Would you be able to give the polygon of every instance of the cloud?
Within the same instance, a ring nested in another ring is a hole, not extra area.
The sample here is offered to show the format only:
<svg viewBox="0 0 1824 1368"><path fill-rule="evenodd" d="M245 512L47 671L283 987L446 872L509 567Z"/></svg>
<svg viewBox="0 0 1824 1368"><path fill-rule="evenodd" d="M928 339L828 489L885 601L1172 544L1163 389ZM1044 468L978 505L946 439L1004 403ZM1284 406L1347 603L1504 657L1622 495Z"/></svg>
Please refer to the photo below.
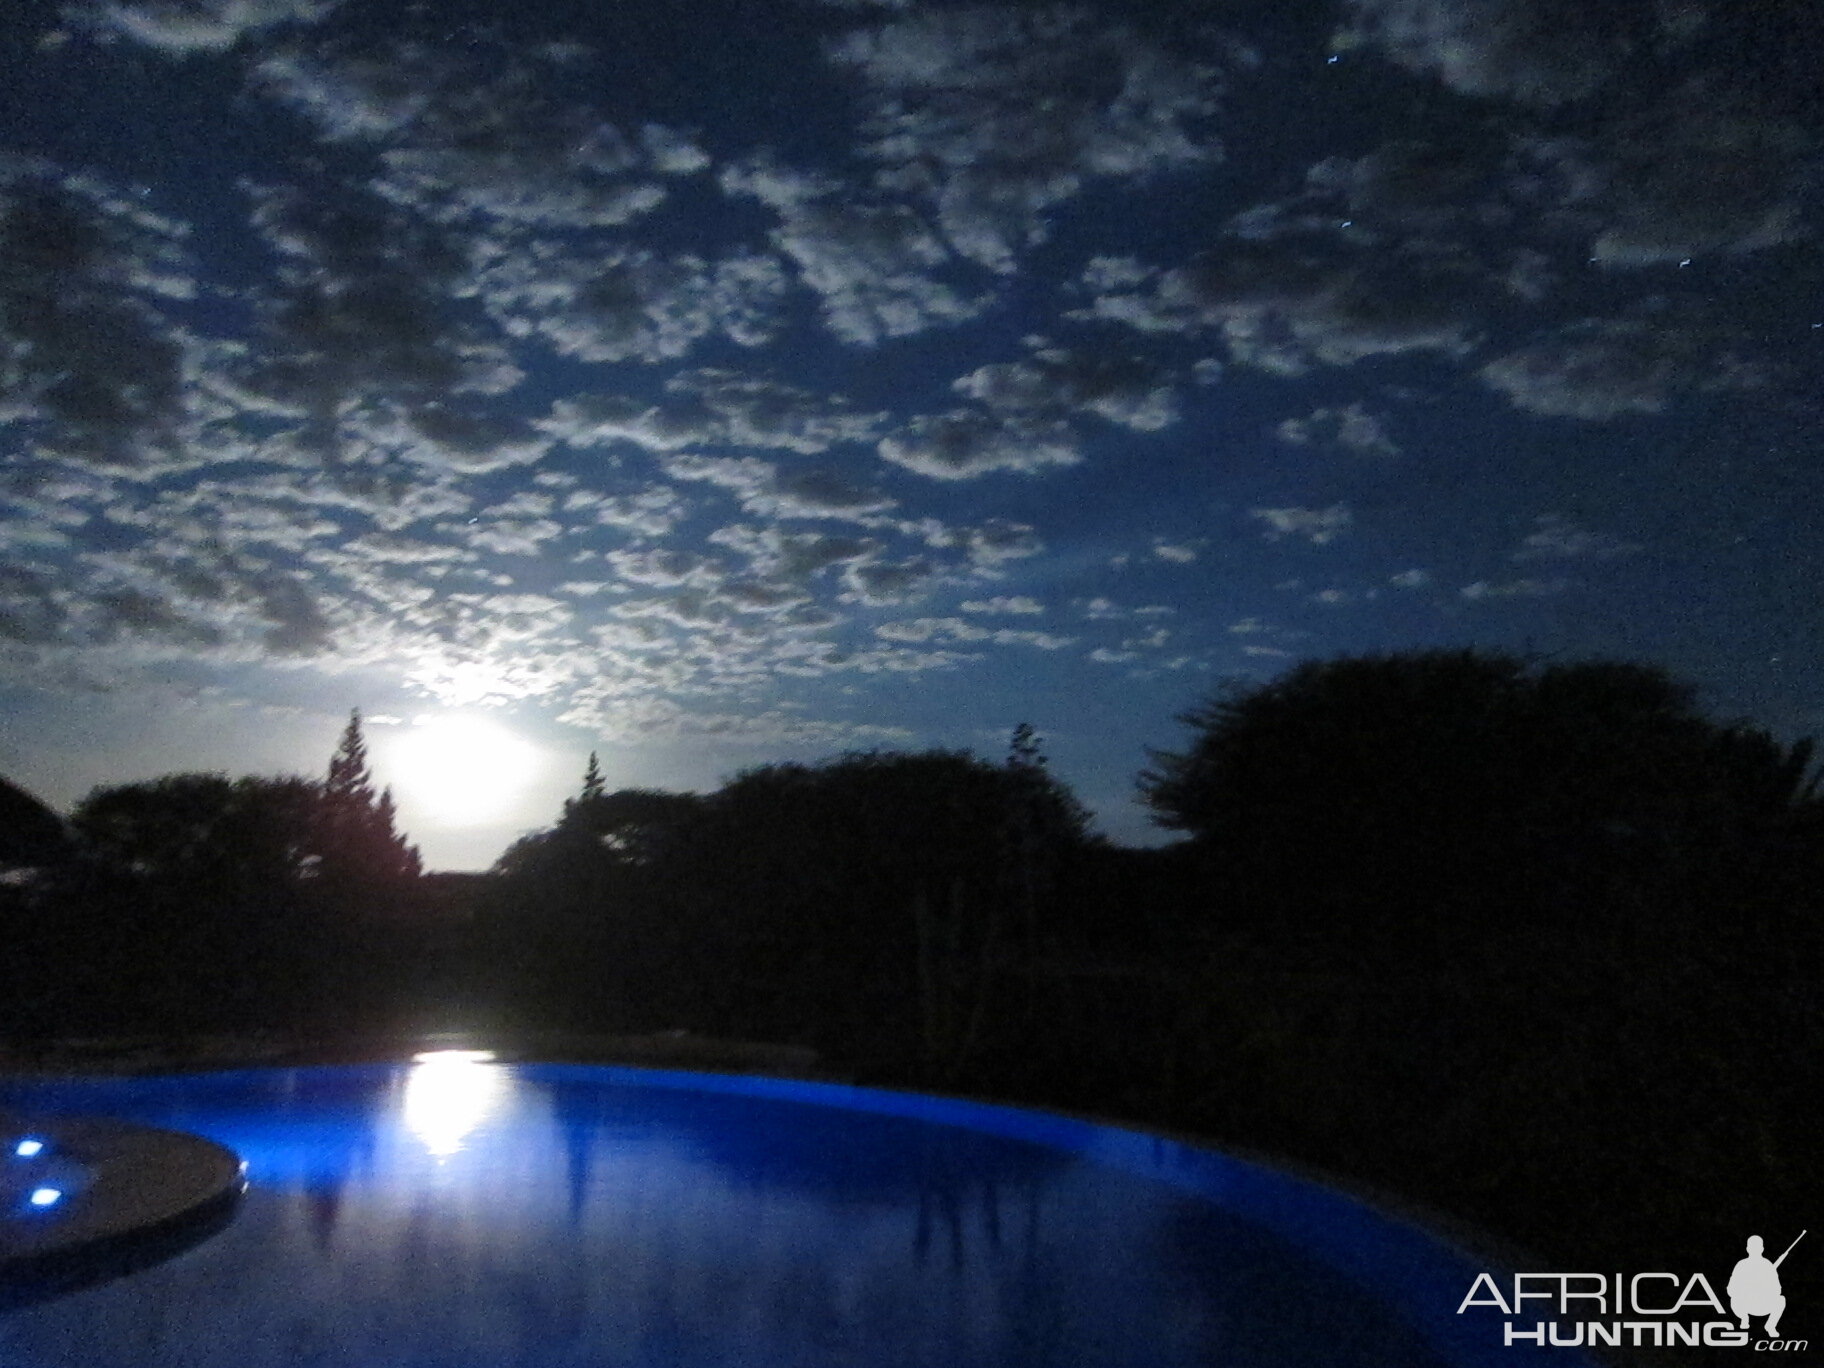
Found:
<svg viewBox="0 0 1824 1368"><path fill-rule="evenodd" d="M533 430L518 418L428 399L408 410L390 409L355 416L346 427L376 447L425 467L475 474L489 473L538 461L553 445L552 439Z"/></svg>
<svg viewBox="0 0 1824 1368"><path fill-rule="evenodd" d="M1287 249L1238 247L1212 254L1170 282L1204 318L1220 324L1233 362L1293 374L1313 362L1342 367L1372 357L1427 350L1455 356L1468 352L1477 328L1481 283L1475 272L1453 261L1408 255L1329 265Z"/></svg>
<svg viewBox="0 0 1824 1368"><path fill-rule="evenodd" d="M664 457L660 464L665 473L674 480L703 482L731 490L744 499L772 485L777 472L776 463L752 457L710 457L692 454L682 454Z"/></svg>
<svg viewBox="0 0 1824 1368"><path fill-rule="evenodd" d="M675 455L662 458L661 466L672 479L705 482L733 491L744 510L758 515L786 519L838 518L863 520L893 508L894 501L874 491L862 487L829 469L790 470L782 473L774 463L753 458L718 458L695 455Z"/></svg>
<svg viewBox="0 0 1824 1368"><path fill-rule="evenodd" d="M867 85L865 153L881 164L880 185L931 203L944 238L958 254L996 272L1010 273L1020 252L1047 239L1046 213L1098 179L1128 180L1215 161L1221 152L1204 124L1215 108L1220 81L1214 67L1168 53L1123 27L1092 28L1084 12L1068 7L996 8L983 6L926 11L846 35L828 46L831 62L856 72Z"/></svg>
<svg viewBox="0 0 1824 1368"><path fill-rule="evenodd" d="M1108 421L1138 431L1154 432L1175 422L1179 414L1175 394L1158 365L1138 358L1107 353L1082 354L1055 347L1042 347L1026 361L985 365L954 382L953 388L996 412L1053 419L1076 413L1092 413Z"/></svg>
<svg viewBox="0 0 1824 1368"><path fill-rule="evenodd" d="M353 464L330 469L266 474L235 481L204 482L224 498L294 504L314 509L347 511L368 519L384 531L395 532L419 522L470 511L473 501L447 473L432 473L373 464Z"/></svg>
<svg viewBox="0 0 1824 1368"><path fill-rule="evenodd" d="M1525 537L1522 547L1509 558L1515 561L1587 559L1606 559L1633 554L1645 549L1639 544L1625 541L1607 534L1580 529L1561 515L1548 514L1535 519L1537 530Z"/></svg>
<svg viewBox="0 0 1824 1368"><path fill-rule="evenodd" d="M1548 0L1349 0L1358 21L1345 41L1378 46L1409 70L1435 75L1461 94L1514 101L1548 111L1601 94L1610 96L1581 124L1519 126L1504 188L1512 207L1544 211L1585 236L1588 260L1609 268L1634 269L1679 264L1710 253L1745 254L1810 236L1801 223L1800 203L1813 137L1776 105L1777 73L1749 72L1734 55L1779 33L1782 17L1688 0L1579 6ZM1369 223L1432 233L1473 216L1494 223L1503 212L1487 194L1487 147L1394 142L1361 161L1325 163L1327 184L1347 194L1348 213ZM1617 81L1633 86L1632 98L1615 99L1604 88Z"/></svg>
<svg viewBox="0 0 1824 1368"><path fill-rule="evenodd" d="M590 361L676 359L705 338L724 337L750 347L766 340L787 285L782 266L771 254L736 248L720 257L656 251L609 239L579 242L577 235L622 227L662 205L671 178L707 169L708 158L683 132L655 123L624 132L588 104L567 102L550 92L575 86L575 66L591 55L574 45L531 46L510 52L482 40L458 49L402 40L358 56L289 49L270 55L255 69L259 89L312 118L328 141L371 146L383 169L363 191L416 214L420 237L439 224L462 252L438 264L439 294L476 300L511 338L539 337L562 354Z"/></svg>
<svg viewBox="0 0 1824 1368"><path fill-rule="evenodd" d="M360 57L291 48L269 55L253 69L257 88L308 116L331 141L373 143L384 168L375 186L387 197L447 222L478 216L484 221L549 229L588 229L620 226L656 208L666 198L665 176L699 170L708 163L703 153L678 131L651 124L630 137L587 105L553 99L550 92L571 84L570 68L588 54L573 47L528 45L509 54L473 39L463 50L408 41L363 48Z"/></svg>
<svg viewBox="0 0 1824 1368"><path fill-rule="evenodd" d="M876 558L853 561L844 569L843 582L848 595L866 606L881 606L900 603L920 597L935 577L935 568L928 559L914 558L893 561Z"/></svg>
<svg viewBox="0 0 1824 1368"><path fill-rule="evenodd" d="M1691 38L1702 23L1702 4L1639 4L1626 0L1604 5L1563 4L1550 0L1345 0L1356 20L1349 41L1378 46L1395 62L1415 72L1434 76L1464 95L1505 99L1548 108L1587 98L1597 92L1642 49Z"/></svg>
<svg viewBox="0 0 1824 1368"><path fill-rule="evenodd" d="M971 526L951 526L927 519L918 528L928 546L937 548L962 550L971 566L980 571L994 573L1007 561L1035 556L1044 551L1044 544L1032 526L996 518Z"/></svg>
<svg viewBox="0 0 1824 1368"><path fill-rule="evenodd" d="M338 645L328 594L302 576L205 537L190 545L141 543L121 551L82 552L58 574L58 588L38 603L25 625L43 628L37 644L64 646L121 667L158 659L189 658L223 664L268 659L328 658ZM16 583L13 610L35 608L30 578Z"/></svg>
<svg viewBox="0 0 1824 1368"><path fill-rule="evenodd" d="M1024 630L984 628L960 618L924 618L885 623L876 626L875 633L883 639L902 642L979 643L999 645L1021 645L1043 650L1059 650L1075 643L1077 638Z"/></svg>
<svg viewBox="0 0 1824 1368"><path fill-rule="evenodd" d="M692 440L786 449L803 454L818 454L837 444L872 440L884 415L858 412L841 396L819 394L773 380L747 376L725 369L704 368L683 373L667 381L666 390L683 398L682 412L673 411L673 422L696 418Z"/></svg>
<svg viewBox="0 0 1824 1368"><path fill-rule="evenodd" d="M657 538L670 533L689 513L689 505L675 489L668 485L655 484L631 493L609 494L594 490L574 490L565 496L562 507L566 513L586 513L599 525L620 529L640 537Z"/></svg>
<svg viewBox="0 0 1824 1368"><path fill-rule="evenodd" d="M1433 234L1465 227L1495 211L1489 183L1501 145L1471 138L1460 141L1408 138L1391 140L1359 158L1333 157L1316 164L1307 174L1309 225L1352 229L1358 237L1373 232L1402 236Z"/></svg>
<svg viewBox="0 0 1824 1368"><path fill-rule="evenodd" d="M1485 384L1505 395L1516 407L1545 416L1607 421L1632 414L1662 414L1676 397L1689 392L1755 388L1767 382L1772 373L1765 365L1744 359L1731 337L1710 326L1689 326L1670 319L1657 323L1612 319L1581 322L1489 362L1476 372Z"/></svg>
<svg viewBox="0 0 1824 1368"><path fill-rule="evenodd" d="M685 584L708 586L720 577L720 568L713 559L693 552L672 548L656 549L610 551L604 558L621 579L637 585L670 587Z"/></svg>
<svg viewBox="0 0 1824 1368"><path fill-rule="evenodd" d="M968 480L997 470L1031 473L1051 467L1076 465L1082 459L1075 437L1062 422L1004 417L975 409L956 409L942 414L917 416L896 434L882 439L877 447L881 458L928 477L948 481Z"/></svg>
<svg viewBox="0 0 1824 1368"><path fill-rule="evenodd" d="M188 284L183 264L187 229L154 215L84 178L28 174L8 176L0 166L0 256L8 265L0 277L0 424L25 427L40 453L105 470L146 473L198 463L189 401L186 335L166 317L162 299Z"/></svg>
<svg viewBox="0 0 1824 1368"><path fill-rule="evenodd" d="M512 389L522 376L506 349L468 319L452 300L462 278L463 258L442 235L358 187L246 186L254 203L253 224L280 257L279 289L260 305L262 344L245 362L244 388L273 402L277 412L305 420L298 439L317 461L334 458L351 435L463 469L488 470L534 458L541 441L515 424L463 407L459 396L494 396Z"/></svg>
<svg viewBox="0 0 1824 1368"><path fill-rule="evenodd" d="M504 502L490 507L462 522L443 522L436 529L445 536L477 551L499 555L536 556L544 554L544 544L561 535L565 529L561 524L543 515L550 511L551 498L528 491ZM437 557L426 552L413 555L412 561L430 564L443 559L476 560L474 554L461 554L455 557ZM381 545L408 546L415 544L403 538L392 537L381 540Z"/></svg>
<svg viewBox="0 0 1824 1368"><path fill-rule="evenodd" d="M1505 598L1522 598L1551 596L1570 588L1571 581L1561 578L1546 580L1525 578L1502 583L1478 581L1465 586L1458 591L1465 600L1476 601Z"/></svg>
<svg viewBox="0 0 1824 1368"><path fill-rule="evenodd" d="M1799 185L1815 142L1805 129L1753 106L1745 97L1721 95L1698 80L1656 103L1604 127L1589 154L1598 183L1589 197L1600 227L1589 246L1590 257L1602 266L1626 269L1673 265L1711 254L1739 256L1811 237L1801 220Z"/></svg>
<svg viewBox="0 0 1824 1368"><path fill-rule="evenodd" d="M1346 506L1340 504L1322 509L1296 507L1249 509L1249 516L1266 523L1269 529L1265 535L1268 540L1278 540L1287 536L1303 538L1314 545L1324 545L1340 536L1353 523L1352 515Z"/></svg>
<svg viewBox="0 0 1824 1368"><path fill-rule="evenodd" d="M1151 630L1136 636L1124 639L1120 644L1123 651L1142 652L1162 649L1171 639L1173 635L1170 629L1163 626L1156 626Z"/></svg>
<svg viewBox="0 0 1824 1368"><path fill-rule="evenodd" d="M27 645L41 645L55 642L61 637L68 618L67 610L54 591L50 572L23 565L0 563L0 638Z"/></svg>
<svg viewBox="0 0 1824 1368"><path fill-rule="evenodd" d="M96 643L109 644L124 638L139 638L159 640L181 647L214 647L221 643L224 634L217 626L184 615L168 602L138 589L124 588L96 594L88 605L91 615L90 639Z"/></svg>
<svg viewBox="0 0 1824 1368"><path fill-rule="evenodd" d="M1081 602L1078 606L1082 617L1088 620L1123 620L1131 618L1158 618L1176 615L1175 609L1165 605L1148 605L1128 608L1105 597L1098 596Z"/></svg>
<svg viewBox="0 0 1824 1368"><path fill-rule="evenodd" d="M264 638L266 649L274 655L308 657L330 652L334 644L331 626L311 589L301 577L284 574L259 573L250 582L260 614L270 624Z"/></svg>
<svg viewBox="0 0 1824 1368"><path fill-rule="evenodd" d="M747 348L770 340L787 283L777 259L740 248L716 260L692 254L663 255L643 249L618 249L597 255L544 244L495 243L467 285L509 336L541 339L561 354L587 362L660 361L680 358L705 339L722 337Z"/></svg>
<svg viewBox="0 0 1824 1368"><path fill-rule="evenodd" d="M876 625L875 634L887 640L921 643L933 640L959 642L976 642L988 640L993 634L991 630L971 624L959 618L923 618Z"/></svg>
<svg viewBox="0 0 1824 1368"><path fill-rule="evenodd" d="M1341 408L1320 407L1304 418L1286 419L1274 430L1281 441L1295 445L1310 445L1316 443L1332 443L1363 455L1380 456L1398 456L1401 449L1387 434L1383 420L1368 411L1359 400Z"/></svg>
<svg viewBox="0 0 1824 1368"><path fill-rule="evenodd" d="M724 169L719 180L727 195L756 198L776 213L779 223L770 235L772 242L797 268L800 280L820 298L824 323L840 340L866 346L971 319L987 307L987 296L970 297L935 274L950 264L953 255L919 213L904 204L865 201L837 180L787 170L769 159L758 158Z"/></svg>
<svg viewBox="0 0 1824 1368"><path fill-rule="evenodd" d="M557 718L560 723L582 729L605 740L639 743L655 740L712 740L723 743L758 746L855 746L904 744L914 735L903 727L849 721L837 718L813 718L782 707L744 713L713 711L635 692L617 693L608 687L579 691L575 702Z"/></svg>
<svg viewBox="0 0 1824 1368"><path fill-rule="evenodd" d="M840 396L822 395L773 380L747 376L725 369L705 368L678 373L666 382L667 399L655 405L622 396L588 395L555 403L549 416L536 425L574 446L584 447L614 440L630 441L654 451L669 452L696 445L728 445L787 450L801 454L820 454L836 444L873 441L885 415L859 412Z"/></svg>
<svg viewBox="0 0 1824 1368"><path fill-rule="evenodd" d="M992 640L997 645L1021 645L1048 651L1060 650L1077 643L1078 638L1058 634L1027 630L1001 629L994 633Z"/></svg>
<svg viewBox="0 0 1824 1368"><path fill-rule="evenodd" d="M478 558L474 552L444 541L430 541L407 537L395 533L373 532L353 539L341 545L340 553L383 564L422 565L456 562L471 562Z"/></svg>
<svg viewBox="0 0 1824 1368"><path fill-rule="evenodd" d="M875 491L853 483L838 473L827 469L793 470L776 476L766 488L756 491L742 501L747 511L779 518L856 518L885 512L895 507L895 502Z"/></svg>
<svg viewBox="0 0 1824 1368"><path fill-rule="evenodd" d="M713 543L735 550L746 557L753 572L791 582L802 582L835 565L857 560L878 550L878 544L870 539L814 533L790 533L777 528L738 524L720 529L709 537Z"/></svg>
<svg viewBox="0 0 1824 1368"><path fill-rule="evenodd" d="M990 599L966 601L958 605L961 612L982 614L1039 615L1045 611L1042 604L1029 596L999 596Z"/></svg>
<svg viewBox="0 0 1824 1368"><path fill-rule="evenodd" d="M195 547L225 546L240 550L304 552L345 532L341 522L305 505L288 506L263 498L234 484L203 480L185 489L162 488L134 499L120 494L101 511L103 517L117 528L131 527L156 540L156 544L177 554Z"/></svg>
<svg viewBox="0 0 1824 1368"><path fill-rule="evenodd" d="M1422 248L1364 254L1286 241L1233 238L1186 266L1163 272L1141 270L1138 280L1121 259L1099 259L1081 278L1092 302L1071 317L1122 323L1141 332L1187 334L1216 330L1226 345L1231 363L1289 377L1302 375L1316 365L1347 366L1372 357L1429 351L1455 358L1471 351L1491 284L1487 273L1450 253Z"/></svg>
<svg viewBox="0 0 1824 1368"><path fill-rule="evenodd" d="M1312 602L1331 607L1347 606L1356 602L1360 599L1371 599L1378 596L1378 591L1372 589L1361 592L1339 588L1331 587L1313 593L1310 597Z"/></svg>
<svg viewBox="0 0 1824 1368"><path fill-rule="evenodd" d="M178 57L224 52L247 37L284 24L317 22L335 9L341 0L88 0L67 6L64 13L73 23L103 36L124 37Z"/></svg>

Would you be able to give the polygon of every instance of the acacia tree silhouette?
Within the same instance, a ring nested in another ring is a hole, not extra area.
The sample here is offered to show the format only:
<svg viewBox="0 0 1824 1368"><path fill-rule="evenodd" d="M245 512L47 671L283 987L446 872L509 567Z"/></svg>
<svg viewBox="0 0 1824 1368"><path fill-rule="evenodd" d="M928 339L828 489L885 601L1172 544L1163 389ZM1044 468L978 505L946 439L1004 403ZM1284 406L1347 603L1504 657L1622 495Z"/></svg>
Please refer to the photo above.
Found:
<svg viewBox="0 0 1824 1368"><path fill-rule="evenodd" d="M1218 695L1188 714L1189 744L1154 756L1139 785L1160 824L1188 834L1181 852L1192 872L1185 910L1206 928L1199 953L1183 955L1183 993L1197 1027L1186 1043L1186 1124L1400 1189L1532 1239L1547 1232L1573 1250L1639 1227L1646 1215L1703 1229L1708 1210L1667 1201L1667 1192L1703 1191L1705 1204L1798 1202L1816 1132L1816 1088L1803 1064L1819 1050L1814 988L1823 969L1824 814L1809 746L1702 716L1691 691L1657 667L1613 661L1546 663L1463 650L1310 661L1261 687Z"/></svg>
<svg viewBox="0 0 1824 1368"><path fill-rule="evenodd" d="M1711 722L1695 709L1692 691L1656 667L1609 660L1537 667L1518 657L1459 650L1310 661L1260 689L1222 694L1185 715L1192 743L1178 752L1155 752L1139 786L1158 823L1188 833L1235 921L1303 930L1313 945L1331 944L1347 958L1381 947L1406 956L1437 940L1491 924L1592 928L1651 916L1655 935L1704 922L1706 906L1724 892L1737 904L1784 898L1793 883L1791 832L1815 820L1816 779L1806 780L1809 745L1783 746L1761 731Z"/></svg>

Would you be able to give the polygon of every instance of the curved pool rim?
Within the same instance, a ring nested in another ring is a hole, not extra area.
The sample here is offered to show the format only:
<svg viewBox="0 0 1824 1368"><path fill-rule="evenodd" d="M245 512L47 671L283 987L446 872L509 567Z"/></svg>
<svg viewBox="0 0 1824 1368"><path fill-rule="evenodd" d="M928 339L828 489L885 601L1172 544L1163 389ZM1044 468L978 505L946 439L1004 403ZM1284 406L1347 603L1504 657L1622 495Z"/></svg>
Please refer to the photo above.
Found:
<svg viewBox="0 0 1824 1368"><path fill-rule="evenodd" d="M74 1177L78 1188L64 1199L78 1203L74 1220L26 1215L14 1218L23 1228L0 1240L0 1311L28 1305L126 1275L181 1253L227 1226L245 1190L244 1165L233 1151L201 1136L102 1117L45 1116L23 1125L12 1115L0 1114L0 1134L28 1136L46 1149L46 1156Z"/></svg>
<svg viewBox="0 0 1824 1368"><path fill-rule="evenodd" d="M1503 1279L1513 1271L1502 1260L1470 1253L1463 1241L1427 1227L1423 1218L1392 1211L1383 1203L1308 1174L1295 1173L1262 1158L1237 1156L1188 1137L1108 1119L948 1095L797 1078L604 1063L550 1062L503 1052L487 1062L492 1066L532 1070L545 1077L623 1087L734 1094L946 1125L1047 1148L1188 1193L1283 1239L1305 1256L1358 1286L1410 1325L1451 1368L1512 1368L1525 1346L1504 1347L1487 1325L1457 1311L1479 1273ZM335 1064L292 1062L246 1066L0 1076L0 1097L27 1092L62 1094L51 1113L70 1115L81 1092L113 1084L268 1078L289 1073L339 1074L351 1078L384 1076L419 1061L408 1057ZM1597 1360L1576 1348L1550 1350L1564 1368L1596 1368ZM249 1184L259 1186L257 1168L248 1173Z"/></svg>

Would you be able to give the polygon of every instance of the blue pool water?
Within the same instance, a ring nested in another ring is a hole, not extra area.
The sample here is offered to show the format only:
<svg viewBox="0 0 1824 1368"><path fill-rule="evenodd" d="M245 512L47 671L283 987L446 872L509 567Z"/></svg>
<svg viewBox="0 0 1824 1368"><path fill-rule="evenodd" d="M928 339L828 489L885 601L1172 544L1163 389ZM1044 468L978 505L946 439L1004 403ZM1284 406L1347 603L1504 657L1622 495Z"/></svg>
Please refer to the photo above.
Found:
<svg viewBox="0 0 1824 1368"><path fill-rule="evenodd" d="M507 1065L452 1058L425 1063L0 1083L0 1107L46 1115L80 1112L196 1132L235 1149L248 1163L249 1192L227 1229L164 1264L0 1316L3 1368L519 1368L728 1368L1060 1366L1422 1368L1525 1363L1531 1350L1501 1347L1499 1327L1456 1312L1480 1265L1352 1200L1271 1171L1155 1137L1039 1113L841 1086L593 1066ZM1581 1364L1574 1351L1554 1350L1556 1364Z"/></svg>

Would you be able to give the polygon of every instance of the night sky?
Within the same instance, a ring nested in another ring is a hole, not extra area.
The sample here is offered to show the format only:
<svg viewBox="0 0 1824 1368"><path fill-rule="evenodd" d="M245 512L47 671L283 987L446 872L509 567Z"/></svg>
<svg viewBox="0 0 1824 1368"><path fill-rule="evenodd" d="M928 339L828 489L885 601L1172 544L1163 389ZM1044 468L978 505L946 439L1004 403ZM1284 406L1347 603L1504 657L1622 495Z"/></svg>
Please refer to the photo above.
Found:
<svg viewBox="0 0 1824 1368"><path fill-rule="evenodd" d="M0 770L65 809L92 787L182 770L320 773L351 707L364 710L376 768L432 868L483 868L514 835L551 823L594 748L610 785L706 789L746 764L872 748L966 747L994 757L1023 720L1116 840L1156 839L1132 795L1146 749L1182 739L1174 717L1229 679L1266 680L1306 657L1447 645L1655 661L1697 686L1707 711L1793 736L1824 731L1818 382L1824 357L1819 51L1803 0L1363 0L1135 5L98 0L6 6L0 37Z"/></svg>

